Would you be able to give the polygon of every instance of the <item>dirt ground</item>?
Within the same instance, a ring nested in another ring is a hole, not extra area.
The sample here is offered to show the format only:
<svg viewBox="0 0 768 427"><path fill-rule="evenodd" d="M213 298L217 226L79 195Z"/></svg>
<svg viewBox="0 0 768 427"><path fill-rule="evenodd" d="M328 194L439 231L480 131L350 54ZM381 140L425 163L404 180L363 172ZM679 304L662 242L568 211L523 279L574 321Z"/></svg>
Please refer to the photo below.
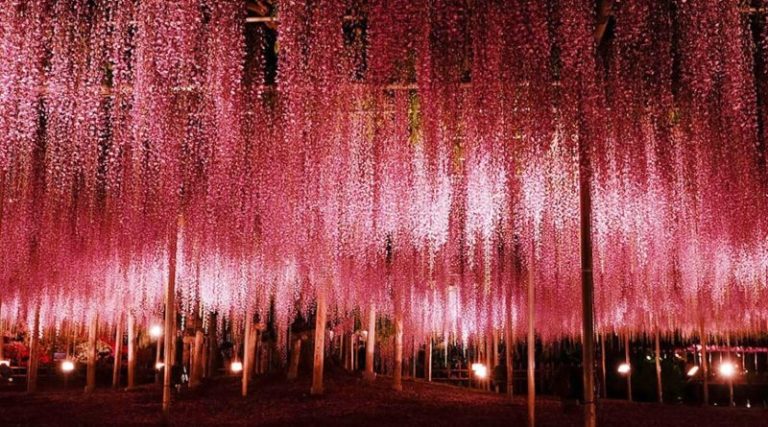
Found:
<svg viewBox="0 0 768 427"><path fill-rule="evenodd" d="M196 392L187 391L174 397L169 424L183 426L207 425L312 426L473 426L524 426L526 418L525 400L521 397L510 404L504 397L495 394L421 382L405 381L403 393L395 393L389 387L389 378L379 378L374 384L367 384L357 377L341 373L333 373L326 378L326 394L322 397L309 397L309 378L304 378L290 384L280 377L256 378L249 398L240 397L240 384L237 378L221 378L206 383ZM0 426L132 425L161 425L161 389L150 384L130 392L99 388L93 395L85 396L79 387L59 388L44 388L35 395L27 395L20 390L0 390ZM768 426L768 409L756 409L647 404L609 400L599 402L599 426L633 427L638 426ZM537 403L537 426L582 426L581 407L564 410L560 402L543 396Z"/></svg>

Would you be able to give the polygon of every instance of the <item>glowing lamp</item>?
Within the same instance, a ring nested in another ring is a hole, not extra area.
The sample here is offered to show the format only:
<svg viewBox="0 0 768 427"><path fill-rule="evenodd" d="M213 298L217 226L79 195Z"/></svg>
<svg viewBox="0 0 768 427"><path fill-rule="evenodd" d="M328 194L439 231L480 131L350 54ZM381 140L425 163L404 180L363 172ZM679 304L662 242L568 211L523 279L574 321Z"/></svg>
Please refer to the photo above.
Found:
<svg viewBox="0 0 768 427"><path fill-rule="evenodd" d="M232 362L230 369L231 369L231 372L236 373L242 372L243 368L243 367L242 363L238 361L239 362Z"/></svg>
<svg viewBox="0 0 768 427"><path fill-rule="evenodd" d="M724 377L729 378L733 377L736 373L736 369L735 365L729 362L724 362L719 365L719 373Z"/></svg>
<svg viewBox="0 0 768 427"><path fill-rule="evenodd" d="M70 373L75 370L75 366L73 362L69 360L66 360L62 362L61 367L62 372L66 373Z"/></svg>
<svg viewBox="0 0 768 427"><path fill-rule="evenodd" d="M159 371L160 370L164 368L164 363L162 362L157 362L155 365L155 369Z"/></svg>
<svg viewBox="0 0 768 427"><path fill-rule="evenodd" d="M6 366L10 367L10 360L0 360L0 366Z"/></svg>
<svg viewBox="0 0 768 427"><path fill-rule="evenodd" d="M484 365L481 365L478 369L474 371L475 374L477 378L483 379L487 378L488 374L487 369Z"/></svg>
<svg viewBox="0 0 768 427"><path fill-rule="evenodd" d="M631 368L630 364L628 363L622 363L618 366L617 371L618 373L622 375L626 375L630 372Z"/></svg>
<svg viewBox="0 0 768 427"><path fill-rule="evenodd" d="M699 370L699 366L693 366L688 370L687 375L688 377L692 377L696 375L697 374Z"/></svg>
<svg viewBox="0 0 768 427"><path fill-rule="evenodd" d="M162 326L158 325L154 325L150 327L149 331L149 335L153 338L157 339L163 335L163 330Z"/></svg>

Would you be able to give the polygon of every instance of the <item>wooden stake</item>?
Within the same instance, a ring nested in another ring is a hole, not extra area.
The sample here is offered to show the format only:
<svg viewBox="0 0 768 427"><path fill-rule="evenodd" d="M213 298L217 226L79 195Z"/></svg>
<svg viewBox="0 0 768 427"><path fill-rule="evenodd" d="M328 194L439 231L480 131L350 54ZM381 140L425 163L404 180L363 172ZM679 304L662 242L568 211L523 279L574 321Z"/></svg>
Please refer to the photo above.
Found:
<svg viewBox="0 0 768 427"><path fill-rule="evenodd" d="M122 315L119 315L117 321L115 337L115 352L114 356L113 377L112 382L113 388L118 388L120 385L120 381L122 362L123 334L123 320Z"/></svg>
<svg viewBox="0 0 768 427"><path fill-rule="evenodd" d="M729 404L731 407L735 406L734 394L733 377L728 377L729 395ZM733 364L732 354L731 352L730 333L726 333L726 346L728 349L728 355L727 362Z"/></svg>
<svg viewBox="0 0 768 427"><path fill-rule="evenodd" d="M425 347L425 376L428 382L432 382L432 337L431 335L427 337L427 343Z"/></svg>
<svg viewBox="0 0 768 427"><path fill-rule="evenodd" d="M127 376L127 390L132 390L135 386L136 358L136 333L135 318L133 314L129 312L128 317L127 331L128 335L128 348L127 361L128 365Z"/></svg>
<svg viewBox="0 0 768 427"><path fill-rule="evenodd" d="M369 307L368 320L368 327L366 343L366 355L365 370L363 374L363 379L367 381L373 381L376 377L374 370L375 341L376 335L376 311L375 306L372 302Z"/></svg>
<svg viewBox="0 0 768 427"><path fill-rule="evenodd" d="M317 291L317 304L315 330L313 374L312 386L309 393L314 396L318 396L323 394L324 347L324 343L326 323L326 291L324 285L319 285Z"/></svg>
<svg viewBox="0 0 768 427"><path fill-rule="evenodd" d="M655 334L655 365L656 369L657 389L658 402L663 404L663 395L662 378L661 361L660 338L660 333L657 327Z"/></svg>
<svg viewBox="0 0 768 427"><path fill-rule="evenodd" d="M87 371L87 382L85 388L85 393L91 393L95 390L96 374L96 359L97 355L96 342L97 329L98 315L92 314L88 332L88 338Z"/></svg>
<svg viewBox="0 0 768 427"><path fill-rule="evenodd" d="M27 375L27 393L35 393L37 389L37 383L39 360L39 340L40 318L40 306L38 302L35 311L35 315L32 329L30 332L30 342L29 361Z"/></svg>
<svg viewBox="0 0 768 427"><path fill-rule="evenodd" d="M402 376L403 342L403 315L398 303L397 305L395 316L395 359L393 377L393 389L397 391L402 391Z"/></svg>
<svg viewBox="0 0 768 427"><path fill-rule="evenodd" d="M245 318L245 327L243 349L243 359L242 382L242 396L246 397L248 393L248 387L251 375L252 366L252 356L255 345L253 337L253 319L251 314L247 314Z"/></svg>
<svg viewBox="0 0 768 427"><path fill-rule="evenodd" d="M535 427L535 331L534 327L535 313L535 293L534 282L535 242L532 241L532 252L530 258L528 273L529 274L528 287L528 317L527 352L527 391L528 427Z"/></svg>
<svg viewBox="0 0 768 427"><path fill-rule="evenodd" d="M176 264L178 236L178 229L183 219L179 215L178 222L171 229L169 236L169 258L168 262L169 268L165 299L164 355L163 386L162 409L164 418L168 421L171 400L172 374L174 359L174 346L176 321L175 298Z"/></svg>

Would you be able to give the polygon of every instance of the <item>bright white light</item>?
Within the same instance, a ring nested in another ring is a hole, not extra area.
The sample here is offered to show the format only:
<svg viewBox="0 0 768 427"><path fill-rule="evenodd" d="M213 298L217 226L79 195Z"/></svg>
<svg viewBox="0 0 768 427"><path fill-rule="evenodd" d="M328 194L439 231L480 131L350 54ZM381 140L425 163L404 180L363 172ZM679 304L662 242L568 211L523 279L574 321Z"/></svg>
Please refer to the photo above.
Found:
<svg viewBox="0 0 768 427"><path fill-rule="evenodd" d="M4 366L3 365L10 367L10 360L0 360L0 366Z"/></svg>
<svg viewBox="0 0 768 427"><path fill-rule="evenodd" d="M729 362L724 362L719 365L719 373L724 377L728 378L733 377L736 373L736 369L735 365Z"/></svg>
<svg viewBox="0 0 768 427"><path fill-rule="evenodd" d="M473 371L477 371L479 368L483 366L481 363L473 363L471 366L471 370Z"/></svg>
<svg viewBox="0 0 768 427"><path fill-rule="evenodd" d="M242 371L243 370L243 366L241 362L232 362L231 367L231 371L234 373L238 373Z"/></svg>
<svg viewBox="0 0 768 427"><path fill-rule="evenodd" d="M631 369L630 364L626 363L622 363L618 366L617 371L618 373L624 375L628 374L629 373Z"/></svg>
<svg viewBox="0 0 768 427"><path fill-rule="evenodd" d="M475 376L481 379L483 379L487 377L488 373L487 367L484 365L480 363L473 363L471 366L472 371L474 372Z"/></svg>
<svg viewBox="0 0 768 427"><path fill-rule="evenodd" d="M64 360L61 365L61 369L64 373L68 373L72 372L75 368L75 366L73 362L69 360Z"/></svg>
<svg viewBox="0 0 768 427"><path fill-rule="evenodd" d="M164 368L164 363L162 362L157 362L155 365L155 369L159 371L160 370Z"/></svg>
<svg viewBox="0 0 768 427"><path fill-rule="evenodd" d="M688 377L692 377L696 375L697 374L699 370L699 366L693 366L688 370L687 375Z"/></svg>
<svg viewBox="0 0 768 427"><path fill-rule="evenodd" d="M158 325L154 325L150 327L149 331L149 335L153 338L157 339L163 335L163 330L162 326Z"/></svg>

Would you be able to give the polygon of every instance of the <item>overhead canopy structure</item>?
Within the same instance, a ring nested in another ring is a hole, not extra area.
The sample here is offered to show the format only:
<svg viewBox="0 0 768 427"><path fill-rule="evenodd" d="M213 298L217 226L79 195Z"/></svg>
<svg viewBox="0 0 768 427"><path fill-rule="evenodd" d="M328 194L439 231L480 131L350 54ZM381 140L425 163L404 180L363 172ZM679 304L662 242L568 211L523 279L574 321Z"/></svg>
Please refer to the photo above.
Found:
<svg viewBox="0 0 768 427"><path fill-rule="evenodd" d="M0 291L3 318L32 323L38 306L43 326L97 317L108 323L127 310L147 319L161 315L169 258L169 229L178 243L176 279L177 303L182 312L266 313L272 304L279 326L311 307L317 287L327 291L332 319L374 301L382 314L402 310L408 335L437 330L463 337L504 326L507 312L521 333L527 312L526 285L535 287L536 332L546 339L581 333L578 144L588 142L591 178L596 323L598 330L698 330L702 323L714 330L742 332L765 330L768 317L765 119L765 16L734 1L708 2L641 0L617 4L597 43L594 34L598 19L594 1L357 1L329 0L252 4L248 12L240 0L120 1L16 1L0 7Z"/></svg>

